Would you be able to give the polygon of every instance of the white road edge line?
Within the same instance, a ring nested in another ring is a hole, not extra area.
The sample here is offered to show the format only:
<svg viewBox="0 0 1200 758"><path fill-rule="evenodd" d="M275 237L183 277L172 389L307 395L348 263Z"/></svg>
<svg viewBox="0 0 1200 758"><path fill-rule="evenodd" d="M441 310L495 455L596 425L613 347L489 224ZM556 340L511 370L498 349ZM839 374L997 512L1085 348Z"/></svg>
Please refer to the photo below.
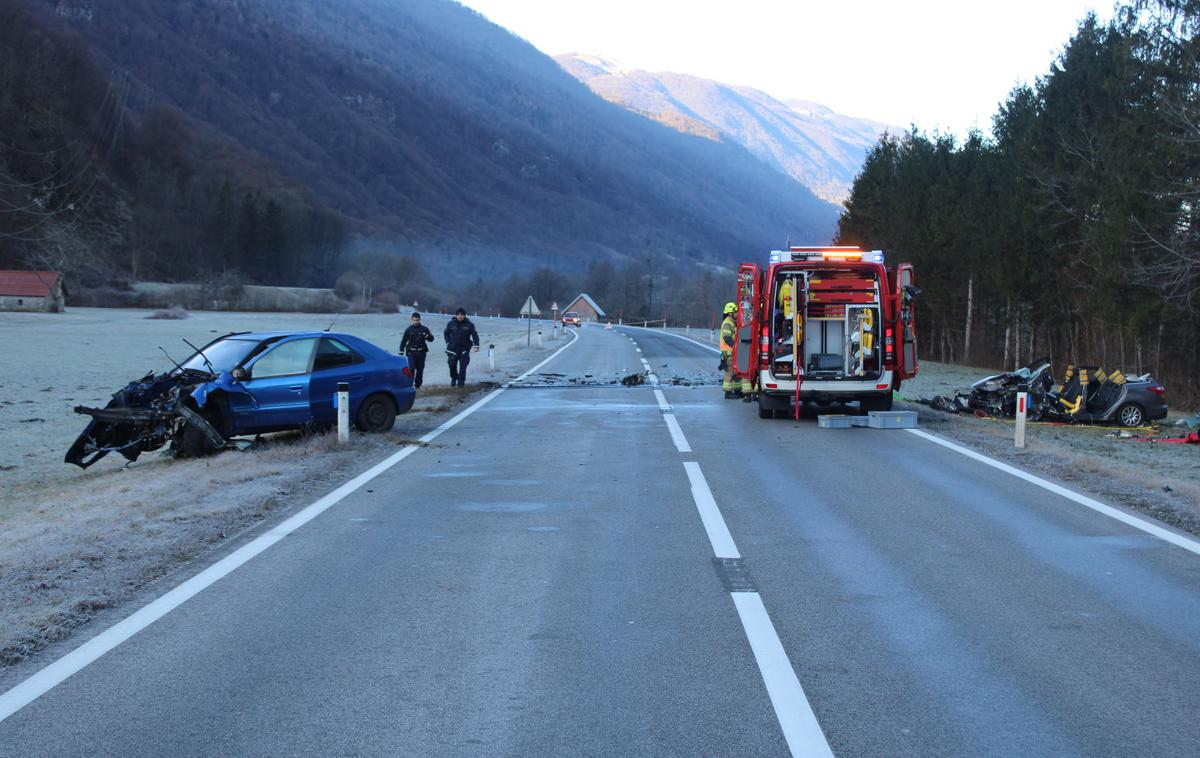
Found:
<svg viewBox="0 0 1200 758"><path fill-rule="evenodd" d="M187 580L0 695L0 723L4 720L202 591L238 568L418 450L418 446L410 445L342 485L198 574ZM419 442L428 443L489 403L513 384L521 381L541 368L575 343L578 337L575 333L572 340L516 379L495 390L421 438Z"/></svg>
<svg viewBox="0 0 1200 758"><path fill-rule="evenodd" d="M654 389L653 391L661 411L667 412L671 410L671 407L666 400L662 390L658 389Z"/></svg>
<svg viewBox="0 0 1200 758"><path fill-rule="evenodd" d="M731 592L732 597L789 749L793 756L834 756L766 610L759 592Z"/></svg>
<svg viewBox="0 0 1200 758"><path fill-rule="evenodd" d="M673 442L679 452L684 453L692 452L692 450L677 420L673 414L668 412L664 412L663 417L666 423Z"/></svg>
<svg viewBox="0 0 1200 758"><path fill-rule="evenodd" d="M1134 515L1125 512L1046 480L1012 466L918 429L907 429L908 432L1028 482L1163 540L1200 556L1200 541L1188 537L1167 529Z"/></svg>
<svg viewBox="0 0 1200 758"><path fill-rule="evenodd" d="M704 527L712 545L715 557L737 559L741 557L704 476L698 462L683 462L690 482L692 494Z"/></svg>

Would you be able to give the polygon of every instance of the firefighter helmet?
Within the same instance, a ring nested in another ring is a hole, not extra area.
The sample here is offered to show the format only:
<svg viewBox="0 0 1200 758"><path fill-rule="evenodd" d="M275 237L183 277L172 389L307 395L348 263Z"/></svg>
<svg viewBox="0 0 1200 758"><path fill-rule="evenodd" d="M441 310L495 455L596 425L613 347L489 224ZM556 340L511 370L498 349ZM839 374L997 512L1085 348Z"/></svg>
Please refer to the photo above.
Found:
<svg viewBox="0 0 1200 758"><path fill-rule="evenodd" d="M737 309L735 302L729 302L724 306L723 313L726 315L735 313Z"/></svg>

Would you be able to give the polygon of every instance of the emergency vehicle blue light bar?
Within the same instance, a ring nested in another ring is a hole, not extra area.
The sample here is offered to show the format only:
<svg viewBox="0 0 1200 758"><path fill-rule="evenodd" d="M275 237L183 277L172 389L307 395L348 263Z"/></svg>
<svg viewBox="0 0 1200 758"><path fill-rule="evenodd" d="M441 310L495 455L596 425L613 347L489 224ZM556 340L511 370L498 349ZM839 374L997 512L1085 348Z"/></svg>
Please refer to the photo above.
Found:
<svg viewBox="0 0 1200 758"><path fill-rule="evenodd" d="M843 247L845 248L793 248L788 251L773 250L769 254L769 263L773 264L782 262L786 260L795 261L827 259L828 260L860 260L866 262L884 264L884 253L878 250L872 251L861 251L857 248Z"/></svg>

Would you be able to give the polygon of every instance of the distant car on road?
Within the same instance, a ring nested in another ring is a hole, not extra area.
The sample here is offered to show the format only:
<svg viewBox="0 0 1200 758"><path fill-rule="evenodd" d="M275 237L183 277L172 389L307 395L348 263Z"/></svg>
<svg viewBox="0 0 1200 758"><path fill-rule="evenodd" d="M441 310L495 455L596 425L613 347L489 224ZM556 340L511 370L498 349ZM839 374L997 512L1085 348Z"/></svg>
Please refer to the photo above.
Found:
<svg viewBox="0 0 1200 758"><path fill-rule="evenodd" d="M579 328L582 324L582 319L577 312L564 312L562 319L562 324L565 326L573 325Z"/></svg>
<svg viewBox="0 0 1200 758"><path fill-rule="evenodd" d="M119 390L104 409L77 407L75 411L93 418L66 455L66 461L85 468L110 452L119 452L129 460L169 443L178 455L191 456L222 447L233 437L313 427L327 427L337 422L334 398L339 382L349 384L350 417L361 431L377 433L391 430L397 414L410 411L416 397L408 360L350 334L321 332L258 332L229 334L211 341L169 372L156 375L151 373Z"/></svg>

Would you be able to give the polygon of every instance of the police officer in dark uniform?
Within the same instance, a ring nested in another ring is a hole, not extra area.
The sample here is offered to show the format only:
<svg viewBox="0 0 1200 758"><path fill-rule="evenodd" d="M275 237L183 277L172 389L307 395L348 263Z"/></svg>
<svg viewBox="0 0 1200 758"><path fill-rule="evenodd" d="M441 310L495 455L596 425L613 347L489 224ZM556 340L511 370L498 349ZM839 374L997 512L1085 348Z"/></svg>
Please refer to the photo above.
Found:
<svg viewBox="0 0 1200 758"><path fill-rule="evenodd" d="M434 336L430 330L421 323L421 315L417 312L413 312L411 316L411 325L405 330L400 343L399 352L407 358L414 375L414 388L420 388L423 382L423 372L428 351L428 344L434 341Z"/></svg>
<svg viewBox="0 0 1200 758"><path fill-rule="evenodd" d="M444 331L444 336L451 380L451 386L465 387L466 368L470 361L470 352L479 350L480 340L474 324L466 317L466 311L462 308L457 308L455 317L449 322Z"/></svg>

